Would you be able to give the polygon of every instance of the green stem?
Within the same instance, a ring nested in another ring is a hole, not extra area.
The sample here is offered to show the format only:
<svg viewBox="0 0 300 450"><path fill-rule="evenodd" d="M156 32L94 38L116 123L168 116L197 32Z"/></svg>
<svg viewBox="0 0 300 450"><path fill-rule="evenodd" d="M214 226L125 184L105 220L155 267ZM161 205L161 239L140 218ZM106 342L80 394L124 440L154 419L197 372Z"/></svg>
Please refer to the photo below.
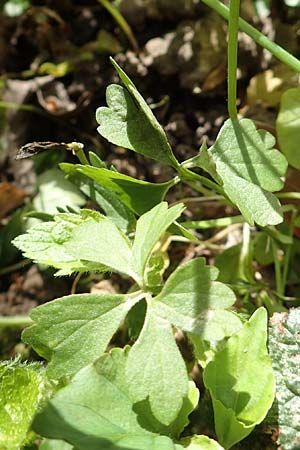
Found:
<svg viewBox="0 0 300 450"><path fill-rule="evenodd" d="M286 294L285 293L287 278L290 261L291 253L292 249L292 245L287 245L286 251L285 251L283 263L282 278L282 295ZM296 211L293 211L292 213L289 230L289 235L292 239L293 236L294 228L295 227Z"/></svg>
<svg viewBox="0 0 300 450"><path fill-rule="evenodd" d="M28 104L20 104L12 102L8 102L0 101L0 109L13 109L35 113L47 118L49 118L49 114L34 105Z"/></svg>
<svg viewBox="0 0 300 450"><path fill-rule="evenodd" d="M4 268L0 269L0 276L12 272L16 271L23 268L24 267L33 262L29 259L24 259L14 264Z"/></svg>
<svg viewBox="0 0 300 450"><path fill-rule="evenodd" d="M237 117L236 99L237 89L237 80L236 76L237 70L238 39L239 18L240 0L230 0L229 17L229 26L228 31L229 35L228 40L228 112L231 119L236 119Z"/></svg>
<svg viewBox="0 0 300 450"><path fill-rule="evenodd" d="M111 15L115 20L122 30L131 44L136 53L139 53L139 47L132 30L130 26L116 7L108 0L98 0L102 5Z"/></svg>
<svg viewBox="0 0 300 450"><path fill-rule="evenodd" d="M78 159L82 165L90 165L90 164L83 150L84 149L78 149L80 150L76 151L76 155Z"/></svg>
<svg viewBox="0 0 300 450"><path fill-rule="evenodd" d="M300 192L280 192L282 193L277 193L275 194L277 198L293 199L298 200L300 199Z"/></svg>
<svg viewBox="0 0 300 450"><path fill-rule="evenodd" d="M224 195L224 193L222 189L219 185L205 177L194 172L189 170L183 166L178 167L178 174L182 181L184 181L191 185L190 181L194 182L197 181L199 182L208 188L213 190L219 194ZM203 193L205 195L215 195L203 187L202 186L200 191L200 189L195 187L195 182L193 185L194 189L198 191Z"/></svg>
<svg viewBox="0 0 300 450"><path fill-rule="evenodd" d="M279 60L297 72L300 72L300 61L284 49L277 44L273 42L256 29L241 18L239 20L239 28L244 32L250 36L257 44L266 49L274 56ZM203 0L201 1L214 10L224 18L227 20L229 19L229 8L223 4L218 0Z"/></svg>
<svg viewBox="0 0 300 450"><path fill-rule="evenodd" d="M24 328L31 325L33 322L30 318L29 316L0 316L0 328Z"/></svg>
<svg viewBox="0 0 300 450"><path fill-rule="evenodd" d="M274 239L271 240L271 241L273 257L274 258L275 274L276 290L279 295L283 295L282 290L282 281L281 270L281 266L280 262L278 258L277 246Z"/></svg>

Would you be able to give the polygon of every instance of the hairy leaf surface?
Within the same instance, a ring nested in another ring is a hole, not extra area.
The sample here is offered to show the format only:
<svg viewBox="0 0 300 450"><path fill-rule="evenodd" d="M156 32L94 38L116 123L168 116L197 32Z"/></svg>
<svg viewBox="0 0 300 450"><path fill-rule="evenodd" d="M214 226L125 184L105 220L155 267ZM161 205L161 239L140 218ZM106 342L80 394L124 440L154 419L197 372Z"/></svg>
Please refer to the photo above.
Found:
<svg viewBox="0 0 300 450"><path fill-rule="evenodd" d="M227 286L219 282L215 281L218 275L218 270L213 267L205 266L205 258L197 258L177 268L168 279L159 295L155 299L153 305L156 313L168 320L176 326L186 331L200 335L203 339L210 340L220 340L227 336L231 335L241 327L241 322L239 318L229 311L224 310L233 305L235 301L235 295Z"/></svg>
<svg viewBox="0 0 300 450"><path fill-rule="evenodd" d="M222 181L222 186L229 198L240 210L249 224L253 225L255 222L262 226L269 225L274 225L282 222L282 217L279 200L270 192L281 190L283 183L282 178L287 170L287 160L279 151L274 148L275 138L265 130L256 130L254 122L249 119L234 120L228 119L222 127L213 146L205 152L204 158L198 157L198 163L213 176L218 182Z"/></svg>
<svg viewBox="0 0 300 450"><path fill-rule="evenodd" d="M49 362L47 370L50 377L57 378L66 375L72 375L85 366L96 360L105 350L110 340L128 311L132 307L136 300L133 295L112 295L79 294L63 297L35 308L31 313L31 317L35 323L24 331L22 336L24 341L32 346L38 354L46 358Z"/></svg>
<svg viewBox="0 0 300 450"><path fill-rule="evenodd" d="M30 426L40 402L45 395L45 384L46 380L45 373L39 364L31 364L29 365L21 364L17 361L11 361L1 362L0 367L0 447L4 450L16 450L23 447L28 441L28 434Z"/></svg>
<svg viewBox="0 0 300 450"><path fill-rule="evenodd" d="M289 313L277 313L271 318L269 332L269 349L272 359L276 382L276 395L274 404L267 419L267 423L276 429L278 427L279 444L286 450L296 450L299 448L300 436L300 425L299 421L300 413L300 377L299 373L300 355L300 339L299 335L300 323L300 311L298 307L294 309L290 309ZM270 420L273 415L275 421Z"/></svg>
<svg viewBox="0 0 300 450"><path fill-rule="evenodd" d="M230 338L223 349L216 353L215 358L204 368L204 382L212 397L214 412L216 432L220 443L226 450L244 438L263 420L272 404L274 399L275 382L273 373L271 360L267 352L266 344L267 336L267 311L263 308L259 308L253 315L248 322L244 324L241 330Z"/></svg>
<svg viewBox="0 0 300 450"><path fill-rule="evenodd" d="M176 159L173 153L163 130L145 101L129 78L113 59L111 59L113 64L126 88L113 84L107 87L106 95L106 99L108 107L101 107L96 110L96 119L99 124L98 131L101 135L112 143L126 148L164 163L172 166L176 168L179 164Z"/></svg>
<svg viewBox="0 0 300 450"><path fill-rule="evenodd" d="M150 307L148 307L144 325L140 335L138 339L131 349L129 353L126 370L126 374L130 388L129 389L133 400L137 402L149 398L150 407L153 414L160 423L167 425L173 422L176 418L183 405L183 399L188 395L188 380L187 373L184 361L175 342L170 323L160 318L153 314Z"/></svg>
<svg viewBox="0 0 300 450"><path fill-rule="evenodd" d="M126 175L104 168L98 168L90 166L72 165L79 172L85 175L96 182L100 185L116 193L121 201L136 214L141 215L163 200L167 192L173 184L173 180L163 183L152 183L145 181L136 179ZM64 163L60 165L63 170L70 170L69 165Z"/></svg>
<svg viewBox="0 0 300 450"><path fill-rule="evenodd" d="M156 435L141 425L147 421L147 415L142 405L135 404L130 395L125 373L126 362L128 350L113 349L110 354L103 355L94 365L84 368L77 374L69 385L64 388L49 402L47 407L38 415L34 423L34 428L39 434L50 438L66 440L79 450L117 450L121 449L140 450L179 450L183 448L173 443L169 437Z"/></svg>
<svg viewBox="0 0 300 450"><path fill-rule="evenodd" d="M54 216L54 221L40 223L30 228L26 234L20 235L12 241L23 253L25 257L31 258L34 262L51 266L60 270L58 274L63 275L70 274L74 272L84 272L93 270L104 271L108 269L100 263L89 262L81 260L81 255L77 253L74 255L66 250L66 243L71 239L75 229L82 224L91 221L96 221L104 219L99 213L84 210L79 214L74 214L68 213L58 214Z"/></svg>

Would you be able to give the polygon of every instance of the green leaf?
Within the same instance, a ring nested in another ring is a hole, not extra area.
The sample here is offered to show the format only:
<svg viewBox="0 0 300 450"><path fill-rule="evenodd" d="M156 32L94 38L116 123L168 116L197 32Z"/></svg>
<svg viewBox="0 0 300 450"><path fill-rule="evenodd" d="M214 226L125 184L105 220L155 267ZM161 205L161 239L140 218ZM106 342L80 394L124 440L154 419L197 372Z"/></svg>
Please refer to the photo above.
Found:
<svg viewBox="0 0 300 450"><path fill-rule="evenodd" d="M60 269L59 275L68 274L76 271L81 272L95 270L100 271L115 270L130 274L129 265L131 254L131 248L129 242L123 233L109 220L96 211L83 210L78 214L56 214L53 221L42 223L30 228L26 234L17 237L13 242L17 247L23 251L25 256L32 259L38 263L48 265Z"/></svg>
<svg viewBox="0 0 300 450"><path fill-rule="evenodd" d="M223 349L216 354L214 360L207 365L204 371L204 385L209 389L213 402L216 432L221 445L228 449L248 435L253 429L258 424L263 420L272 404L274 399L275 382L273 373L271 360L267 352L266 344L267 336L267 314L265 308L259 308L241 330L229 339Z"/></svg>
<svg viewBox="0 0 300 450"><path fill-rule="evenodd" d="M266 265L272 264L274 261L274 254L272 248L272 239L267 233L263 232L258 232L260 233L256 233L254 240L254 257L259 264Z"/></svg>
<svg viewBox="0 0 300 450"><path fill-rule="evenodd" d="M51 440L47 439L43 441L39 448L39 450L72 450L73 448L73 446L67 443L60 440Z"/></svg>
<svg viewBox="0 0 300 450"><path fill-rule="evenodd" d="M273 148L275 144L275 137L265 130L256 130L255 123L249 119L234 120L228 119L222 127L218 135L215 144L208 150L216 165L216 169L218 173L222 172L223 167L228 168L237 176L257 185L266 190L271 192L279 190L284 186L281 177L285 174L287 167L287 162L284 156L277 150Z"/></svg>
<svg viewBox="0 0 300 450"><path fill-rule="evenodd" d="M228 168L223 167L222 171L223 187L230 200L235 204L246 220L250 225L254 225L256 223L261 226L274 225L281 223L283 219L280 202L273 194L264 190L260 187L237 176Z"/></svg>
<svg viewBox="0 0 300 450"><path fill-rule="evenodd" d="M159 295L155 299L153 305L155 312L162 317L167 319L177 327L181 328L186 331L200 335L204 340L220 340L227 336L231 335L241 327L240 319L236 315L224 309L233 305L235 301L235 295L227 286L219 282L215 281L218 275L218 270L213 267L205 266L205 258L197 258L177 268L168 279Z"/></svg>
<svg viewBox="0 0 300 450"><path fill-rule="evenodd" d="M55 169L50 169L38 176L37 181L38 192L34 199L33 204L36 211L51 214L57 213L57 207L65 208L68 206L74 208L82 206L85 204L85 199L76 186L66 179L61 170Z"/></svg>
<svg viewBox="0 0 300 450"><path fill-rule="evenodd" d="M36 418L34 424L35 431L46 437L65 440L75 446L77 450L118 450L124 449L137 450L180 450L182 446L175 446L169 437L155 435L140 425L148 419L143 408L138 408L131 398L128 384L126 380L125 371L128 349L118 349L113 349L110 354L103 355L94 365L84 368L77 374L69 385L59 391L57 395L49 402L47 406Z"/></svg>
<svg viewBox="0 0 300 450"><path fill-rule="evenodd" d="M222 127L218 135L215 143L207 152L212 161L214 169L217 174L216 181L222 180L222 187L229 198L240 210L248 223L252 225L256 223L262 226L279 224L282 220L280 209L280 204L277 198L270 193L281 189L283 185L282 178L287 170L287 162L285 158L278 150L274 149L275 139L272 135L264 130L256 130L254 122L249 119L234 120L228 119ZM208 171L214 176L213 172L208 165L206 156L203 168Z"/></svg>
<svg viewBox="0 0 300 450"><path fill-rule="evenodd" d="M293 88L288 90L282 95L280 109L277 119L276 128L280 148L285 155L290 165L298 169L300 168L300 152L299 148L300 130L300 88Z"/></svg>
<svg viewBox="0 0 300 450"><path fill-rule="evenodd" d="M47 371L50 377L59 378L65 375L73 374L85 366L96 360L105 350L110 340L129 310L138 299L133 295L112 295L79 294L63 297L33 309L30 316L35 323L24 331L22 337L24 342L31 345L35 351L49 361Z"/></svg>
<svg viewBox="0 0 300 450"><path fill-rule="evenodd" d="M158 421L165 425L170 425L176 418L183 405L183 399L187 396L188 390L188 379L185 364L174 339L170 323L158 317L151 311L151 307L148 306L144 326L138 339L131 349L129 353L126 370L127 379L130 387L129 391L133 400L137 402L148 399L152 413ZM170 370L172 374L170 377Z"/></svg>
<svg viewBox="0 0 300 450"><path fill-rule="evenodd" d="M137 222L136 233L132 250L132 269L137 274L140 281L142 283L147 262L152 251L156 243L157 243L161 236L174 221L180 216L184 209L183 203L176 205L168 209L168 205L166 202L162 202L140 217Z"/></svg>
<svg viewBox="0 0 300 450"><path fill-rule="evenodd" d="M131 249L131 245L128 239L112 221L99 214L93 218L82 223L77 225L74 229L71 236L64 244L67 253L76 257L80 256L80 259L100 264L112 270L126 274L134 277L130 269Z"/></svg>
<svg viewBox="0 0 300 450"><path fill-rule="evenodd" d="M152 183L136 179L126 175L118 173L108 169L102 168L98 168L90 166L72 165L76 170L90 178L102 186L116 193L120 201L124 203L127 207L135 213L140 215L146 212L157 204L161 202L164 198L169 189L173 186L173 180L163 183ZM64 163L59 166L65 171L70 170L70 165Z"/></svg>
<svg viewBox="0 0 300 450"><path fill-rule="evenodd" d="M30 426L40 402L46 394L45 385L46 380L45 373L39 364L20 364L17 359L16 361L1 362L0 367L0 448L6 450L17 450L28 442L28 434Z"/></svg>
<svg viewBox="0 0 300 450"><path fill-rule="evenodd" d="M299 424L300 410L300 378L299 371L300 349L300 339L299 335L300 323L300 308L295 308L286 313L274 314L270 321L269 336L269 349L272 359L276 382L276 395L275 402L267 418L266 424L275 428L278 437L280 447L287 450L298 450L300 439L300 428Z"/></svg>
<svg viewBox="0 0 300 450"><path fill-rule="evenodd" d="M66 163L60 166L66 172L68 177L73 183L77 185L84 194L99 205L105 213L105 215L113 221L122 231L127 232L132 231L136 222L134 214L118 197L118 196L114 191L91 180L77 170L75 165Z"/></svg>
<svg viewBox="0 0 300 450"><path fill-rule="evenodd" d="M243 280L243 276L240 265L240 261L242 248L242 244L237 244L233 246L226 249L221 253L216 256L215 261L215 266L219 269L220 273L218 277L218 280L224 283L235 284L240 281Z"/></svg>
<svg viewBox="0 0 300 450"><path fill-rule="evenodd" d="M165 134L162 128L156 119L151 110L132 82L125 73L111 57L113 64L126 88L121 86L112 84L106 89L106 99L108 107L101 107L96 110L96 119L99 124L98 131L102 136L115 145L121 146L169 165L175 168L179 166L179 164L175 157Z"/></svg>
<svg viewBox="0 0 300 450"><path fill-rule="evenodd" d="M180 441L180 442L184 447L187 450L224 450L215 440L211 439L206 436L202 435L193 435L195 436L185 438Z"/></svg>

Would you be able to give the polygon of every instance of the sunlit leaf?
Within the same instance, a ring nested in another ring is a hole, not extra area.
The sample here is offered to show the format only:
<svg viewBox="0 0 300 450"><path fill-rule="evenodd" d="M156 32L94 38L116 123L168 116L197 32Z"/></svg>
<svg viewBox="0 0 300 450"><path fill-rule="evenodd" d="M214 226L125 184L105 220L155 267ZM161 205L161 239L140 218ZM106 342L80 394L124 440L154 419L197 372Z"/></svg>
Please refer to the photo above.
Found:
<svg viewBox="0 0 300 450"><path fill-rule="evenodd" d="M162 319L151 312L151 308L148 307L144 325L140 335L138 339L129 352L126 371L126 375L130 386L129 390L134 401L139 401L146 400L148 397L151 410L156 419L163 424L168 425L174 421L182 407L184 397L186 397L188 392L188 379L185 365L174 339L170 323ZM170 377L170 369L172 372L172 377Z"/></svg>
<svg viewBox="0 0 300 450"><path fill-rule="evenodd" d="M22 339L34 348L36 352L49 361L47 370L50 377L57 378L67 374L73 374L83 367L95 361L105 350L110 340L129 310L134 304L136 300L134 296L124 295L111 295L80 294L63 297L40 306L30 313L34 324L23 332Z"/></svg>
<svg viewBox="0 0 300 450"><path fill-rule="evenodd" d="M226 450L247 436L265 417L274 400L275 388L275 381L273 373L271 360L267 352L266 342L267 338L267 311L263 308L259 308L239 332L234 334L227 342L223 349L216 353L215 358L204 368L204 383L209 390L213 401L216 433L220 443Z"/></svg>
<svg viewBox="0 0 300 450"><path fill-rule="evenodd" d="M215 281L218 275L218 270L213 267L205 266L205 258L197 258L177 268L168 279L159 295L155 299L153 306L157 314L165 318L178 327L186 331L200 335L203 339L210 340L220 340L227 336L231 335L241 327L240 319L234 313L224 310L233 305L235 301L235 295L227 286L219 282Z"/></svg>
<svg viewBox="0 0 300 450"><path fill-rule="evenodd" d="M165 134L162 128L154 116L151 110L132 82L112 58L111 60L125 86L113 85L108 86L106 93L106 99L108 107L101 107L97 109L96 118L99 124L98 131L101 135L115 145L121 146L157 160L163 163L176 167L179 165L172 151Z"/></svg>
<svg viewBox="0 0 300 450"><path fill-rule="evenodd" d="M128 349L113 349L111 353L103 355L93 366L89 366L83 369L76 375L71 383L60 391L37 417L34 424L34 429L43 436L51 438L65 440L75 446L77 450L130 450L179 450L183 448L173 443L169 437L156 435L140 424L147 423L147 410L144 410L142 405L135 405L130 395L128 384L126 380L125 371ZM165 405L166 410L169 405Z"/></svg>
<svg viewBox="0 0 300 450"><path fill-rule="evenodd" d="M16 450L23 447L28 441L30 426L40 402L46 396L46 388L45 390L46 380L45 373L39 364L21 364L16 360L12 361L1 362L0 367L0 447L4 450Z"/></svg>

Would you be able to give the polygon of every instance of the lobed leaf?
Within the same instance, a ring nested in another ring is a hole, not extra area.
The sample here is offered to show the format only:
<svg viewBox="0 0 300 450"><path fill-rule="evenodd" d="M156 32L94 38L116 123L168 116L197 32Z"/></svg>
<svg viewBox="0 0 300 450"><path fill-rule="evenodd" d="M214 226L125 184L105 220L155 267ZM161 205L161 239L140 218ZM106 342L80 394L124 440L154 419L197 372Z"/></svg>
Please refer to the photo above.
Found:
<svg viewBox="0 0 300 450"><path fill-rule="evenodd" d="M39 263L49 265L61 269L59 274L69 274L76 271L89 271L94 270L103 271L112 270L131 275L130 265L131 253L131 245L126 237L113 222L95 211L84 210L77 214L57 214L52 221L39 224L29 229L28 233L17 237L13 242L28 257Z"/></svg>
<svg viewBox="0 0 300 450"><path fill-rule="evenodd" d="M130 242L117 226L110 220L102 216L101 220L87 220L83 223L77 225L74 229L71 236L64 244L66 251L75 258L79 255L81 260L85 260L90 262L99 264L106 267L110 270L123 273L134 277L130 268L131 252L131 246Z"/></svg>
<svg viewBox="0 0 300 450"><path fill-rule="evenodd" d="M72 239L73 233L77 226L90 221L100 221L104 218L101 214L91 211L83 210L78 214L65 213L54 215L54 221L40 223L30 228L26 234L20 235L13 240L13 244L22 251L25 257L31 258L34 262L51 266L60 270L58 274L63 275L70 274L74 272L84 272L93 270L102 271L108 270L100 263L83 261L78 253L74 254L67 251L66 246L67 242Z"/></svg>
<svg viewBox="0 0 300 450"><path fill-rule="evenodd" d="M241 321L236 315L224 309L233 305L235 301L235 296L229 287L217 281L215 281L218 275L218 270L213 267L205 266L205 258L196 258L183 265L178 267L170 276L166 282L160 294L155 297L153 306L156 313L162 317L168 320L177 327L189 332L200 335L204 340L221 340L226 336L230 336L241 327Z"/></svg>
<svg viewBox="0 0 300 450"><path fill-rule="evenodd" d="M275 144L275 139L273 135L264 130L257 130L253 121L249 119L234 120L228 119L222 127L217 137L215 144L208 150L212 158L216 165L216 169L219 174L222 173L223 168L229 168L235 175L261 187L270 192L280 190L283 186L283 182L281 178L285 174L287 167L287 162L284 156L277 150L273 148Z"/></svg>
<svg viewBox="0 0 300 450"><path fill-rule="evenodd" d="M197 158L197 163L211 174L221 185L231 201L239 208L249 225L256 223L262 226L279 224L283 220L279 201L271 192L280 190L284 184L282 180L287 168L287 160L279 151L274 148L275 138L265 130L256 130L254 122L249 119L234 120L228 119L222 127L213 146L209 149L202 149L203 155Z"/></svg>
<svg viewBox="0 0 300 450"><path fill-rule="evenodd" d="M175 157L165 134L162 128L156 119L151 110L130 79L115 61L111 58L113 64L125 86L113 85L108 86L106 93L106 99L108 107L101 107L96 110L96 119L99 124L98 131L102 136L115 145L121 146L164 163L172 166L176 168L179 164Z"/></svg>
<svg viewBox="0 0 300 450"><path fill-rule="evenodd" d="M215 358L204 368L204 382L212 397L214 412L216 433L219 441L225 449L229 449L236 443L245 438L252 431L255 426L263 420L272 404L274 399L275 382L273 373L271 360L267 352L266 344L267 336L267 311L263 308L259 308L253 315L248 322L244 324L241 330L229 339L223 349L216 353Z"/></svg>
<svg viewBox="0 0 300 450"><path fill-rule="evenodd" d="M49 402L47 406L36 418L34 424L35 431L44 436L54 439L64 439L79 450L118 450L124 449L137 450L179 450L183 448L179 445L175 445L169 437L153 434L140 424L148 420L144 410L138 407L131 398L125 372L128 350L128 349L113 349L110 354L103 355L94 365L86 367L77 374L69 385L59 391L57 395Z"/></svg>
<svg viewBox="0 0 300 450"><path fill-rule="evenodd" d="M110 340L129 310L137 300L133 295L112 295L78 294L64 297L45 304L33 309L30 316L35 323L23 332L22 337L24 342L31 345L35 351L49 361L47 371L50 377L59 378L65 375L71 375L77 372L83 367L95 361L105 350Z"/></svg>
<svg viewBox="0 0 300 450"><path fill-rule="evenodd" d="M182 407L184 398L188 395L188 380L187 373L184 361L175 342L170 323L158 317L151 311L151 307L148 307L143 328L138 339L130 350L126 368L126 375L129 386L129 391L133 400L137 402L144 400L148 398L151 410L155 418L164 425L170 425L177 417Z"/></svg>

